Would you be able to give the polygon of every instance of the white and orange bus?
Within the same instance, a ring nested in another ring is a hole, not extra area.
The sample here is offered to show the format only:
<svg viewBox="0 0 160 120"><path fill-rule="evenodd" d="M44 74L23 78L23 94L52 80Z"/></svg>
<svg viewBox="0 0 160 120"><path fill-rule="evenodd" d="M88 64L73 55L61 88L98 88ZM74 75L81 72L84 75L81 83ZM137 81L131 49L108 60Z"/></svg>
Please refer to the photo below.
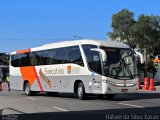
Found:
<svg viewBox="0 0 160 120"><path fill-rule="evenodd" d="M11 89L24 90L26 95L30 95L36 92L46 92L56 94L59 92L72 93L77 93L79 99L85 99L86 94L90 94L107 95L108 97L112 97L116 94L123 93L129 93L137 91L137 74L136 65L134 59L133 51L129 47L128 45L122 43L110 41L105 42L93 40L76 40L74 41L67 41L48 44L41 46L29 49L17 51L11 53L10 68L10 77Z"/></svg>

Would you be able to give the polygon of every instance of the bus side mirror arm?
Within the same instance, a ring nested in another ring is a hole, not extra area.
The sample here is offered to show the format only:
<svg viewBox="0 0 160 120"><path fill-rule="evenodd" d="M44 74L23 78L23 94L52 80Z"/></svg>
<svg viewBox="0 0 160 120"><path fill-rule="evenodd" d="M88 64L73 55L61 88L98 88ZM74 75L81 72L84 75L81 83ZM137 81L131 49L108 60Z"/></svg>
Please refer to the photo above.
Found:
<svg viewBox="0 0 160 120"><path fill-rule="evenodd" d="M105 63L106 63L107 59L107 56L105 51L101 49L97 48L92 48L89 50L99 52L101 54L102 58L102 62Z"/></svg>
<svg viewBox="0 0 160 120"><path fill-rule="evenodd" d="M139 52L135 51L134 51L136 55L138 55L140 58L141 64L144 63L143 55Z"/></svg>

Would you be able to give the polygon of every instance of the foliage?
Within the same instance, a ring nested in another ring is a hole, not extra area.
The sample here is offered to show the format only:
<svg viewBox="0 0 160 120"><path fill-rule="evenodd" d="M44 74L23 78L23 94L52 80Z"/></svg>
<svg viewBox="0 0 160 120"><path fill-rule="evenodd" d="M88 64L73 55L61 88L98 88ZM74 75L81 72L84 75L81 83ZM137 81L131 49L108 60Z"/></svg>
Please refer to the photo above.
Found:
<svg viewBox="0 0 160 120"><path fill-rule="evenodd" d="M113 31L109 33L109 37L114 40L119 40L126 43L133 48L138 47L136 48L142 49L146 48L148 53L154 55L159 55L160 53L160 16L156 16L152 15L151 16L142 14L139 16L137 22L134 18L134 13L126 9L122 9L121 11L117 13L112 16L112 27Z"/></svg>
<svg viewBox="0 0 160 120"><path fill-rule="evenodd" d="M133 35L134 33L133 37L134 35L134 40L136 41L136 45L140 48L142 48L140 49L146 48L148 53L151 54L156 55L160 53L160 17L158 16L148 16L143 14L141 15L140 15L138 19L137 24L135 24L133 28L134 30Z"/></svg>
<svg viewBox="0 0 160 120"><path fill-rule="evenodd" d="M116 14L115 13L112 17L112 24L113 32L110 32L109 34L110 38L119 40L124 42L128 44L133 47L135 46L135 44L132 40L132 36L133 26L135 23L134 17L134 13L129 11L130 10L124 9L121 10L121 11Z"/></svg>

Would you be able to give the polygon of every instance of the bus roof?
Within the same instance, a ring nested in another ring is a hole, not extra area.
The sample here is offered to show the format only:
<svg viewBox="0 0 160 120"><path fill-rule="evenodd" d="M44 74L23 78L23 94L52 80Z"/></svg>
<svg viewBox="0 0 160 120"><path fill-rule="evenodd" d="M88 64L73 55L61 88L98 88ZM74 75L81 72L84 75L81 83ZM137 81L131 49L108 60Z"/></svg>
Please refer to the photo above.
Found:
<svg viewBox="0 0 160 120"><path fill-rule="evenodd" d="M29 50L34 51L36 51L50 49L64 47L66 47L78 45L89 44L94 45L107 47L122 48L129 48L129 46L125 44L120 42L111 41L107 40L109 41L105 41L93 40L85 39L83 40L78 40L66 41L51 43L47 44L37 47L32 48ZM10 53L12 54L16 54L16 50L15 52ZM23 52L27 50L21 50L18 52L22 51Z"/></svg>

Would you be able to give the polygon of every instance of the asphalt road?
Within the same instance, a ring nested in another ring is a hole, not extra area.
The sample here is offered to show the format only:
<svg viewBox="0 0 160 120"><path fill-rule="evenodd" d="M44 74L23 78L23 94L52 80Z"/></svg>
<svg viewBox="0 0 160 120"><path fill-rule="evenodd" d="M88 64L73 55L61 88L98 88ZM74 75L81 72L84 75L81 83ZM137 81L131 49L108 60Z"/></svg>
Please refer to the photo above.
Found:
<svg viewBox="0 0 160 120"><path fill-rule="evenodd" d="M0 93L0 112L1 116L0 119L5 120L105 120L114 119L118 120L123 119L130 120L128 119L136 120L134 119L150 120L154 119L155 120L159 120L160 118L160 93L143 93L116 95L113 100L97 99L97 97L95 96L90 96L85 100L78 100L74 94L65 94L59 93L58 97L48 96L45 93L36 95L37 96L25 96L23 92L21 91L17 91L11 90L11 93L6 90L5 90L1 92Z"/></svg>

